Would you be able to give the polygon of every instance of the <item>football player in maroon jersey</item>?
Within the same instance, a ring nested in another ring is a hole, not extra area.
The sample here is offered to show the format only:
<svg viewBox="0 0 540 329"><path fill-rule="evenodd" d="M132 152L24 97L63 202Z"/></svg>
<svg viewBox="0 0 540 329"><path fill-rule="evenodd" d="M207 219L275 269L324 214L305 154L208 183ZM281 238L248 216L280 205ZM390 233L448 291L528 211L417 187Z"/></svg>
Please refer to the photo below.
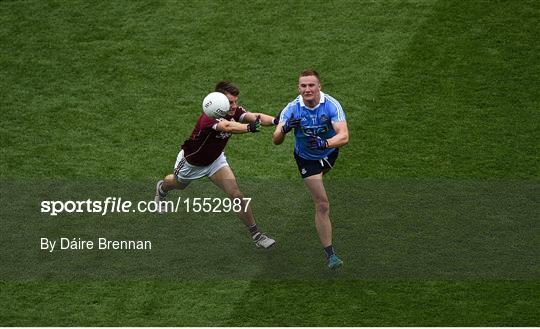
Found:
<svg viewBox="0 0 540 329"><path fill-rule="evenodd" d="M238 187L235 176L228 164L223 151L232 134L255 133L261 126L271 126L277 123L276 118L265 114L248 112L238 104L239 88L230 81L221 81L215 86L215 91L223 93L229 99L230 109L225 117L218 119L211 118L203 112L200 116L190 136L183 144L177 158L173 174L168 175L157 183L155 200L160 206L160 212L164 212L166 207L165 202L168 192L175 189L181 190L187 187L191 181L204 177L208 177L216 185L224 191L231 200L240 200L243 209L237 214L248 228L251 236L257 247L268 248L275 244L275 240L260 232L256 224L251 207Z"/></svg>

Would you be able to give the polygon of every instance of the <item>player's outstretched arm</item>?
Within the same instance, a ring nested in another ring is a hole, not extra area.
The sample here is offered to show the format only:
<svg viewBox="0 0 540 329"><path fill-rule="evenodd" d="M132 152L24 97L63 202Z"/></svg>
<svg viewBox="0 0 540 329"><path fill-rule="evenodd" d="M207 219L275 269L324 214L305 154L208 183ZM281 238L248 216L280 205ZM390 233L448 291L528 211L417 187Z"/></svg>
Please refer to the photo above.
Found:
<svg viewBox="0 0 540 329"><path fill-rule="evenodd" d="M274 124L274 117L272 116L267 115L263 113L257 113L247 112L244 116L242 121L246 123L252 123L256 121L258 116L259 118L260 116L260 122L262 126L273 126Z"/></svg>
<svg viewBox="0 0 540 329"><path fill-rule="evenodd" d="M218 122L215 129L218 131L230 133L235 134L239 134L251 132L251 133L258 132L258 128L260 127L260 122L256 121L248 124L245 124L233 121L230 121L223 119Z"/></svg>

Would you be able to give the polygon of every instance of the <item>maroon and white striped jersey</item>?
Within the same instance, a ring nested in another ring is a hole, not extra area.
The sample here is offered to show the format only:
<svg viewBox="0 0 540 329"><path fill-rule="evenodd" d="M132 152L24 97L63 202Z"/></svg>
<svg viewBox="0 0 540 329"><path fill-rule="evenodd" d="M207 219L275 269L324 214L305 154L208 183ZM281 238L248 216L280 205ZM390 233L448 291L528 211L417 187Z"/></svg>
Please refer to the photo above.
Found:
<svg viewBox="0 0 540 329"><path fill-rule="evenodd" d="M215 127L220 120L208 117L206 114L202 113L198 119L190 137L183 143L181 147L184 151L184 156L189 164L197 166L205 166L209 165L217 159L223 151L228 141L232 134L224 132L216 131ZM225 116L225 120L240 122L246 110L239 106L232 116L230 115Z"/></svg>

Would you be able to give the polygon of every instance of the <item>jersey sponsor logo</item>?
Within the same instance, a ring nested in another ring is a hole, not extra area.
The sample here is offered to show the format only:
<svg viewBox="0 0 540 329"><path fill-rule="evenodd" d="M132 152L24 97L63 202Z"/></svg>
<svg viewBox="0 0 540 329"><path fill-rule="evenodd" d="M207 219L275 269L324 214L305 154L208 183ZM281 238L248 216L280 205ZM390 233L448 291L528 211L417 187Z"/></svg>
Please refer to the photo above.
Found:
<svg viewBox="0 0 540 329"><path fill-rule="evenodd" d="M227 139L231 137L232 135L231 133L221 132L220 132L214 136L218 139Z"/></svg>
<svg viewBox="0 0 540 329"><path fill-rule="evenodd" d="M322 135L328 131L328 127L326 125L322 126L301 126L301 132L308 136L318 136Z"/></svg>

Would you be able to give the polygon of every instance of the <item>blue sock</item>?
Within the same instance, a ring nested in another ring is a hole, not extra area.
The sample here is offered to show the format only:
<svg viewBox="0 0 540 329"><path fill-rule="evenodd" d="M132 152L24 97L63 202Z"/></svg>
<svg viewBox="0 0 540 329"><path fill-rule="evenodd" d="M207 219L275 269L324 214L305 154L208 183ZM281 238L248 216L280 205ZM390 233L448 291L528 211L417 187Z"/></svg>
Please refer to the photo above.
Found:
<svg viewBox="0 0 540 329"><path fill-rule="evenodd" d="M327 258L331 258L330 257L335 254L335 252L333 246L334 245L330 245L330 246L324 248L325 253Z"/></svg>

